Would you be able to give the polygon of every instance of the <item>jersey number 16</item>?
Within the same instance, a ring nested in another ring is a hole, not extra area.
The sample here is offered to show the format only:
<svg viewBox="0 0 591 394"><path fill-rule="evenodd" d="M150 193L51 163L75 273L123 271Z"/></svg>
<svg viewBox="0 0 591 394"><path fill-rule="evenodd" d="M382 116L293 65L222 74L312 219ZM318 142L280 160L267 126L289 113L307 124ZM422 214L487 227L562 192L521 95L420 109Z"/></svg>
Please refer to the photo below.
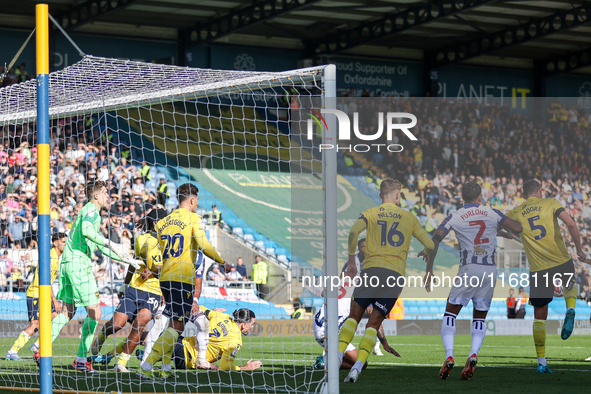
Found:
<svg viewBox="0 0 591 394"><path fill-rule="evenodd" d="M394 247L398 247L402 245L405 241L404 234L396 229L398 228L399 222L394 222L388 232L387 230L388 222L379 220L377 223L381 228L381 246L386 246L386 242L387 243ZM398 241L394 241L395 236L398 237Z"/></svg>

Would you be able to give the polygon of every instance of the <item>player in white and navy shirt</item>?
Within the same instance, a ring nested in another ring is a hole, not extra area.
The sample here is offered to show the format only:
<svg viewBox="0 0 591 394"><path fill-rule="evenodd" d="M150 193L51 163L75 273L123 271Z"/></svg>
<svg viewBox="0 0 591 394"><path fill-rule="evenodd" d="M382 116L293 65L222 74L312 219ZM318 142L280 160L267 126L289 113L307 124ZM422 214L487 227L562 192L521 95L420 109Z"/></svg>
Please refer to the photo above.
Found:
<svg viewBox="0 0 591 394"><path fill-rule="evenodd" d="M462 307L467 306L471 299L473 303L472 344L471 351L461 376L463 380L471 380L477 360L477 354L483 342L486 333L485 320L487 313L490 308L497 276L495 257L496 253L496 238L500 227L504 228L513 233L519 233L523 230L521 224L495 209L481 205L481 186L475 182L467 182L462 188L463 207L446 218L439 227L432 238L436 249L426 258L427 270L425 288L430 291L428 280L432 275L432 268L439 244L451 230L454 230L460 246L460 265L457 276L453 280L442 324L441 334L446 354L446 359L440 373L441 379L446 379L454 365L453 353L454 339L456 329L455 320ZM509 236L507 232L500 235Z"/></svg>

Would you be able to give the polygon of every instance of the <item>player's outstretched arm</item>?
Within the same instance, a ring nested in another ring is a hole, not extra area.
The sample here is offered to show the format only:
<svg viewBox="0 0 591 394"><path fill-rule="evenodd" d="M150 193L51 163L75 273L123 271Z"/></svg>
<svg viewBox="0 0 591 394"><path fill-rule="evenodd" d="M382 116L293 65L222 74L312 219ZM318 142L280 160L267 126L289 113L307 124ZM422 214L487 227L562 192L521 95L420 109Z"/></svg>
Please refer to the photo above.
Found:
<svg viewBox="0 0 591 394"><path fill-rule="evenodd" d="M243 367L240 367L240 370L245 370L252 371L257 369L261 367L262 365L262 361L258 360L253 361L252 358L246 363L247 364Z"/></svg>
<svg viewBox="0 0 591 394"><path fill-rule="evenodd" d="M367 227L367 221L362 213L360 217L351 228L348 239L348 268L344 275L353 278L358 274L357 269L355 262L355 254L357 247L358 238L360 233L364 231Z"/></svg>
<svg viewBox="0 0 591 394"><path fill-rule="evenodd" d="M425 250L421 251L418 255L418 257L422 257L426 263L426 273L423 281L426 291L429 292L431 291L431 278L433 275L433 269L434 261L438 251L439 244L445 237L447 233L444 229L440 227L436 231L432 239L430 239L432 245L432 249L430 251L425 245Z"/></svg>
<svg viewBox="0 0 591 394"><path fill-rule="evenodd" d="M393 354L397 357L401 357L400 354L389 345L384 332L383 324L381 324L380 327L377 332L377 337L384 349L385 350L389 353Z"/></svg>
<svg viewBox="0 0 591 394"><path fill-rule="evenodd" d="M102 235L95 229L94 224L89 220L83 220L81 228L82 230L82 234L85 238L93 243L95 248L98 247L102 253L109 257L118 261L122 261L126 258L131 258L130 253L124 246L110 241Z"/></svg>
<svg viewBox="0 0 591 394"><path fill-rule="evenodd" d="M558 217L561 221L567 225L568 230L575 245L577 252L577 256L580 261L586 261L586 253L582 250L581 239L578 227L574 221L568 213L564 210L561 211Z"/></svg>
<svg viewBox="0 0 591 394"><path fill-rule="evenodd" d="M523 230L521 223L516 220L510 218L506 216L504 216L504 217L500 224L501 227L509 231L514 234L518 234L522 232Z"/></svg>

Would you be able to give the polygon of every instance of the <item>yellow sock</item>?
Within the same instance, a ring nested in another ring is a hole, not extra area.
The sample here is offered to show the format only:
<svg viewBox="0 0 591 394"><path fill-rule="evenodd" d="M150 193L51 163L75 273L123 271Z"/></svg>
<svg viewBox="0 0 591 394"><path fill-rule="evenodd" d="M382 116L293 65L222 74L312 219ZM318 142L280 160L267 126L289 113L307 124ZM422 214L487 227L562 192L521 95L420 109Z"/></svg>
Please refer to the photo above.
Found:
<svg viewBox="0 0 591 394"><path fill-rule="evenodd" d="M546 330L546 320L541 320L535 319L533 325L533 333L535 348L536 348L537 358L541 358L545 357L545 352Z"/></svg>
<svg viewBox="0 0 591 394"><path fill-rule="evenodd" d="M99 330L98 336L100 340L104 342L106 339L106 337L103 330L101 330L100 332Z"/></svg>
<svg viewBox="0 0 591 394"><path fill-rule="evenodd" d="M563 288L563 294L566 302L567 310L568 308L572 308L574 309L576 304L577 294L576 285L573 285L573 286L570 290L566 288Z"/></svg>
<svg viewBox="0 0 591 394"><path fill-rule="evenodd" d="M24 331L22 331L17 339L14 343L10 350L10 351L19 353L18 352L21 348L25 346L31 337Z"/></svg>
<svg viewBox="0 0 591 394"><path fill-rule="evenodd" d="M117 363L117 365L121 365L126 366L130 358L130 355L125 353L121 353L118 358Z"/></svg>
<svg viewBox="0 0 591 394"><path fill-rule="evenodd" d="M127 342L127 338L122 338L117 341L114 350L116 355L117 354L121 354L125 348L125 346Z"/></svg>
<svg viewBox="0 0 591 394"><path fill-rule="evenodd" d="M173 349L179 335L175 329L168 327L162 334L155 343L153 347L151 352L146 361L153 366L159 361L162 360L164 364L170 364Z"/></svg>
<svg viewBox="0 0 591 394"><path fill-rule="evenodd" d="M369 356L375 345L377 336L377 330L373 328L366 328L366 331L359 344L358 354L357 357L357 361L362 363L362 366L366 362Z"/></svg>
<svg viewBox="0 0 591 394"><path fill-rule="evenodd" d="M351 342L355 334L357 326L357 322L353 318L348 318L343 324L340 331L339 338L339 351L344 353L347 347Z"/></svg>

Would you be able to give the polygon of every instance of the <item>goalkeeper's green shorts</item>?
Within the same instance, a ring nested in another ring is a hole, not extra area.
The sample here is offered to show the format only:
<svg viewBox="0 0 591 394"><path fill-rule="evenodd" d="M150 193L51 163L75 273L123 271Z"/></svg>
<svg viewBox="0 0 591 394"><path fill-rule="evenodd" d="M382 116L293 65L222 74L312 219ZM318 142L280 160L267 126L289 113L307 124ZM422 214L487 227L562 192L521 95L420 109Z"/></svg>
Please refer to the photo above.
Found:
<svg viewBox="0 0 591 394"><path fill-rule="evenodd" d="M75 304L76 307L81 306L91 306L100 304L97 283L91 266L82 266L79 264L68 263L64 264L62 261L60 272L60 286L57 299L63 302L71 304Z"/></svg>

